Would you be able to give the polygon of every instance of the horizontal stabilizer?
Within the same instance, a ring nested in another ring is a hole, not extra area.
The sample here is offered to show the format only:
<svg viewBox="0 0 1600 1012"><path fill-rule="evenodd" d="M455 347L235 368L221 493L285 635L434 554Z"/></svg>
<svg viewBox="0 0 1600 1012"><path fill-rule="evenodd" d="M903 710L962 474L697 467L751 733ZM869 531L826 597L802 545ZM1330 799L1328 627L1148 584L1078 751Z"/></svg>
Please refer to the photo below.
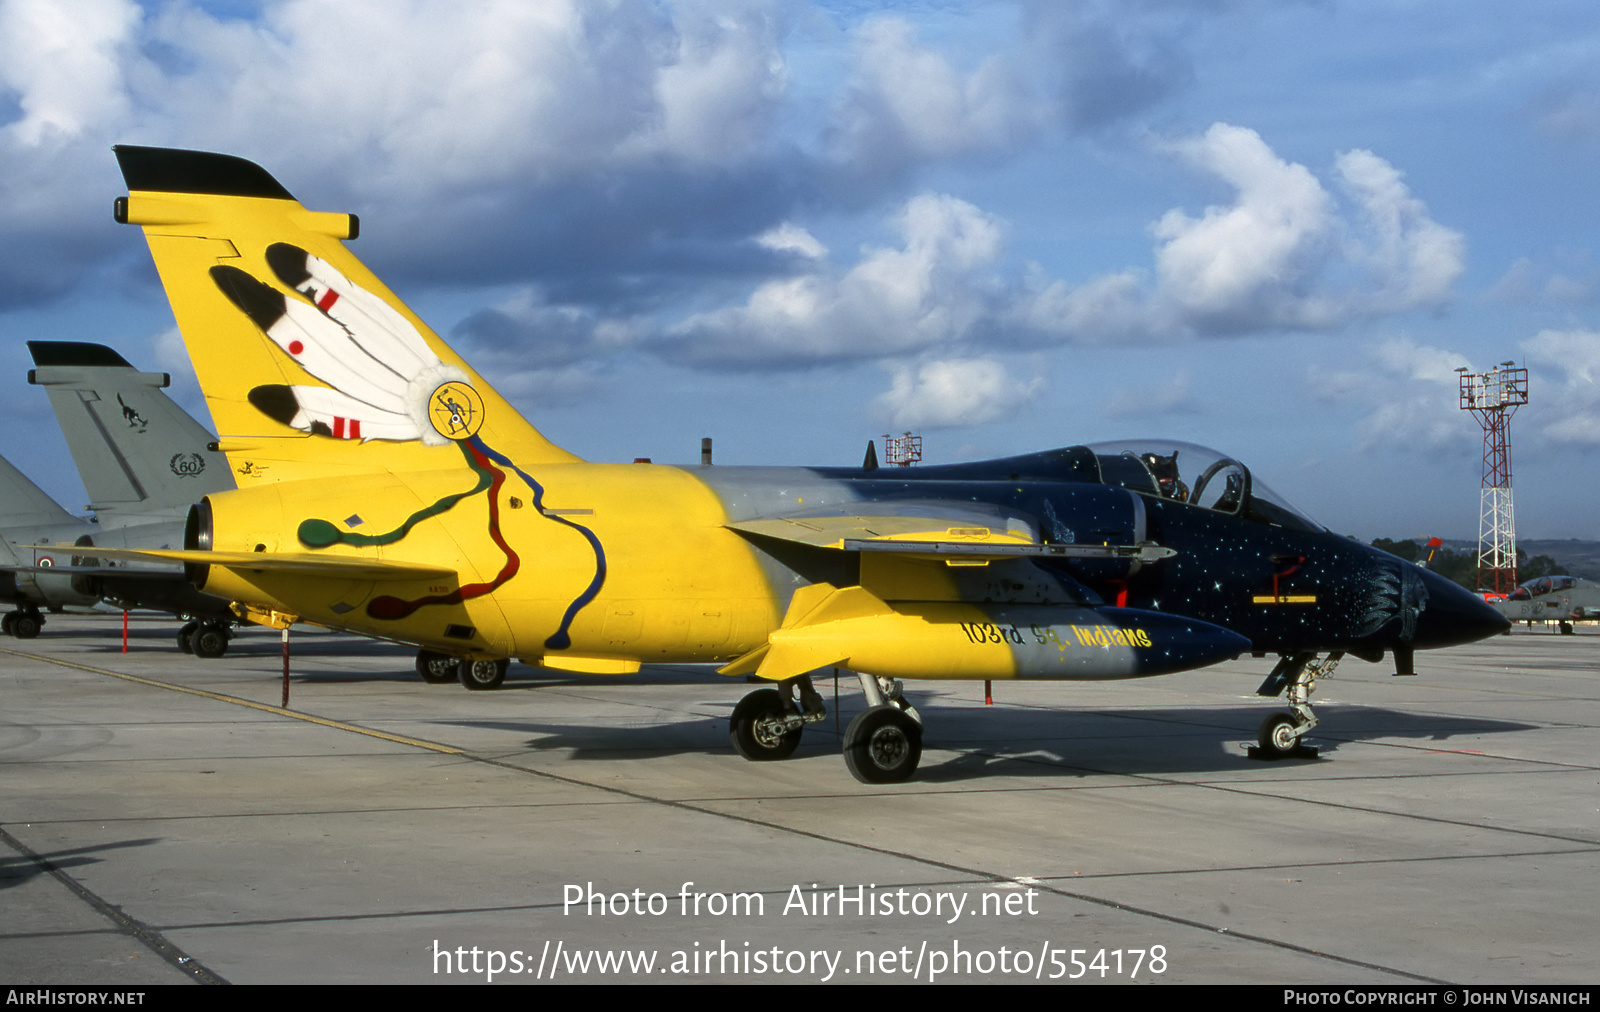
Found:
<svg viewBox="0 0 1600 1012"><path fill-rule="evenodd" d="M290 553L260 553L193 550L160 550L106 549L95 547L92 551L95 557L144 561L164 561L216 566L243 572L261 572L270 571L355 579L409 581L457 577L457 571L450 567L376 559Z"/></svg>

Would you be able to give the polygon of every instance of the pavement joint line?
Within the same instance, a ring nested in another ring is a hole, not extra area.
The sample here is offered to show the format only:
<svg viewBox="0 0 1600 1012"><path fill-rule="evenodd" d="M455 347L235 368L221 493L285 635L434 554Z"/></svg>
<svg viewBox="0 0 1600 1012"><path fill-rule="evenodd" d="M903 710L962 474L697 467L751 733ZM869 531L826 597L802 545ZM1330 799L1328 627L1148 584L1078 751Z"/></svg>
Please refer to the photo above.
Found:
<svg viewBox="0 0 1600 1012"><path fill-rule="evenodd" d="M1252 781L1245 784L1183 780L1146 773L1122 773L1084 765L1040 763L1026 756L996 757L1007 761L1080 771L1106 776L1127 776L1155 784L1215 791L1270 801L1290 800L1302 804L1407 820L1412 820L1556 841L1581 846L1596 846L1596 840L1550 832L1512 828L1490 824L1323 800L1296 795L1289 798L1275 798L1247 787L1264 781ZM988 753L972 750L965 755L984 756ZM1591 768L1575 767L1574 772Z"/></svg>
<svg viewBox="0 0 1600 1012"><path fill-rule="evenodd" d="M83 885L48 859L30 848L4 829L0 827L0 841L28 859L30 863L53 878L117 926L121 932L136 939L167 962L200 984L219 985L230 983L171 943L161 932L128 915L119 907L110 903Z"/></svg>
<svg viewBox="0 0 1600 1012"><path fill-rule="evenodd" d="M44 655L0 648L0 654L44 662L82 671L116 678L144 685L197 696L336 729L364 735L395 743L411 746L447 755L465 755L464 750L439 743L371 729L222 693L210 691L78 663Z"/></svg>

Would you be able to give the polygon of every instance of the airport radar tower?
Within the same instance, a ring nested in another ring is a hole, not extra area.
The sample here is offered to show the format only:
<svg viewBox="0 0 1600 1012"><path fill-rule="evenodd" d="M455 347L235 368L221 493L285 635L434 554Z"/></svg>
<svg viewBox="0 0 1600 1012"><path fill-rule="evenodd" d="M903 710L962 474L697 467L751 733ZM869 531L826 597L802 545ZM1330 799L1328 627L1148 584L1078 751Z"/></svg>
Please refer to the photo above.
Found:
<svg viewBox="0 0 1600 1012"><path fill-rule="evenodd" d="M1507 594L1517 586L1516 557L1509 431L1509 424L1517 408L1528 403L1528 371L1508 361L1489 371L1474 374L1463 367L1456 370L1460 376L1460 408L1470 412L1481 424L1484 434L1477 577L1478 590Z"/></svg>

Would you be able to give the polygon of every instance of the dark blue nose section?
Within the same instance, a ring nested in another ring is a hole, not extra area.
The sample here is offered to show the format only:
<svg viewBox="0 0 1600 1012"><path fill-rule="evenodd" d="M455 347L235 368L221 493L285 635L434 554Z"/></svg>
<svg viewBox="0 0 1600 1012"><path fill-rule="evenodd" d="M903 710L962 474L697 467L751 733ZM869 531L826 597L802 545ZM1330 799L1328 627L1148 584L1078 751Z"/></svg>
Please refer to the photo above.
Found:
<svg viewBox="0 0 1600 1012"><path fill-rule="evenodd" d="M1426 593L1426 602L1417 617L1416 628L1410 644L1415 649L1442 648L1476 641L1508 631L1511 623L1478 594L1430 571L1419 570Z"/></svg>

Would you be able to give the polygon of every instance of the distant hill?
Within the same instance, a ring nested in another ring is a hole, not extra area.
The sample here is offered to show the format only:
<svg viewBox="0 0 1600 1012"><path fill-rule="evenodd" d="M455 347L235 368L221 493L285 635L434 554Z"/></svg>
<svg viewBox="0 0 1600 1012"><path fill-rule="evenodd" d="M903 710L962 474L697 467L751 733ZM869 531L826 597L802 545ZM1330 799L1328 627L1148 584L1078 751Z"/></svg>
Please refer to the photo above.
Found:
<svg viewBox="0 0 1600 1012"><path fill-rule="evenodd" d="M1519 539L1517 545L1530 559L1541 555L1550 557L1555 563L1565 568L1572 575L1588 579L1600 581L1600 541L1588 541L1573 539ZM1442 546L1459 554L1475 553L1477 547L1476 541L1445 539ZM1425 544L1428 539L1424 537L1413 538L1419 544Z"/></svg>
<svg viewBox="0 0 1600 1012"><path fill-rule="evenodd" d="M1526 551L1529 556L1546 555L1569 571L1571 575L1593 580L1600 580L1600 542L1567 539L1563 540L1518 540L1518 547Z"/></svg>

